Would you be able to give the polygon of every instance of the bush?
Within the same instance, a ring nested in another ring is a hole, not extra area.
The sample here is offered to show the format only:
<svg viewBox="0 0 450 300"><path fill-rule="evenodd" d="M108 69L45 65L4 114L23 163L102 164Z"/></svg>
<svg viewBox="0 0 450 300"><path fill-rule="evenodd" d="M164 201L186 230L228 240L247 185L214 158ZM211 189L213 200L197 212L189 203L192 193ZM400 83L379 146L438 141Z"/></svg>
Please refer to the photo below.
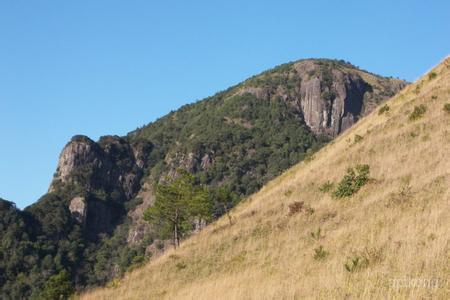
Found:
<svg viewBox="0 0 450 300"><path fill-rule="evenodd" d="M307 215L310 215L314 213L315 211L313 208L308 205L305 205L303 201L295 201L289 205L289 211L288 216L292 216L296 214L300 213L304 211Z"/></svg>
<svg viewBox="0 0 450 300"><path fill-rule="evenodd" d="M380 108L378 112L379 115L389 112L390 108L386 103L385 105Z"/></svg>
<svg viewBox="0 0 450 300"><path fill-rule="evenodd" d="M368 266L368 260L362 257L358 256L353 256L355 257L348 258L346 264L345 262L344 267L348 272L352 273L356 271L360 270Z"/></svg>
<svg viewBox="0 0 450 300"><path fill-rule="evenodd" d="M177 264L175 265L178 270L181 270L186 268L188 266L183 262L177 262L179 263L175 263Z"/></svg>
<svg viewBox="0 0 450 300"><path fill-rule="evenodd" d="M326 258L329 254L329 252L325 251L322 245L314 249L314 259L317 260L322 260Z"/></svg>
<svg viewBox="0 0 450 300"><path fill-rule="evenodd" d="M446 103L446 105L445 103L443 109L446 113L450 113L450 103Z"/></svg>
<svg viewBox="0 0 450 300"><path fill-rule="evenodd" d="M410 121L414 121L421 118L425 114L426 110L426 106L422 104L418 106L415 106L413 112L409 115L409 119Z"/></svg>
<svg viewBox="0 0 450 300"><path fill-rule="evenodd" d="M64 270L57 274L50 277L44 285L43 290L41 294L42 299L49 299L49 300L53 299L58 300L63 299L67 299L73 294L74 290L70 281L69 274Z"/></svg>
<svg viewBox="0 0 450 300"><path fill-rule="evenodd" d="M347 271L351 273L361 270L370 266L371 265L379 263L383 261L384 257L382 248L369 248L365 247L361 252L360 250L358 254L353 255L352 257L348 257L344 267Z"/></svg>
<svg viewBox="0 0 450 300"><path fill-rule="evenodd" d="M368 182L370 170L369 166L365 164L366 165L357 165L354 170L353 168L347 168L347 173L342 179L339 183L335 191L333 192L333 196L337 198L349 197L356 193L363 186Z"/></svg>
<svg viewBox="0 0 450 300"><path fill-rule="evenodd" d="M359 135L355 135L354 140L354 142L355 144L361 142L363 140L363 136Z"/></svg>
<svg viewBox="0 0 450 300"><path fill-rule="evenodd" d="M321 240L319 239L323 238L322 232L320 226L316 231L312 231L310 234L313 239L316 240Z"/></svg>
<svg viewBox="0 0 450 300"><path fill-rule="evenodd" d="M334 183L330 181L328 181L324 183L319 187L319 191L323 193L327 193L330 192L333 188L334 187Z"/></svg>
<svg viewBox="0 0 450 300"><path fill-rule="evenodd" d="M430 74L429 72L428 79L431 80L432 80L437 77L437 74L435 72L431 72Z"/></svg>
<svg viewBox="0 0 450 300"><path fill-rule="evenodd" d="M289 214L287 215L291 216L301 212L302 211L304 207L304 203L303 201L299 202L300 201L296 201L290 204L289 205Z"/></svg>

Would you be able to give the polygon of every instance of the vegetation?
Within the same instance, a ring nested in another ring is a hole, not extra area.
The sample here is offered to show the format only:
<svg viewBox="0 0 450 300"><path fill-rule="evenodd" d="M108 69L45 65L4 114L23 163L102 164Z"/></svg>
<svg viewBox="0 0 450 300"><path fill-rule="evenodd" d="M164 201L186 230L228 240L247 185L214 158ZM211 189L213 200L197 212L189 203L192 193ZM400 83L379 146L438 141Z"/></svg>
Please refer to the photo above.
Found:
<svg viewBox="0 0 450 300"><path fill-rule="evenodd" d="M323 193L327 193L331 191L334 187L334 183L330 181L328 181L324 183L319 187L319 191Z"/></svg>
<svg viewBox="0 0 450 300"><path fill-rule="evenodd" d="M292 216L299 213L303 211L305 207L304 204L304 202L296 201L290 204L289 205L289 216Z"/></svg>
<svg viewBox="0 0 450 300"><path fill-rule="evenodd" d="M39 298L51 300L58 300L67 299L71 296L74 291L69 275L66 271L61 271L59 274L51 276L45 284L42 292L39 296Z"/></svg>
<svg viewBox="0 0 450 300"><path fill-rule="evenodd" d="M346 174L339 183L337 187L333 193L333 196L337 198L349 197L358 192L362 186L363 186L367 183L369 179L370 169L368 165L358 165L354 168L348 168Z"/></svg>
<svg viewBox="0 0 450 300"><path fill-rule="evenodd" d="M384 105L378 110L378 114L381 115L386 113L389 112L390 108L386 103L385 105Z"/></svg>
<svg viewBox="0 0 450 300"><path fill-rule="evenodd" d="M314 249L314 259L317 260L322 260L326 258L329 254L327 251L326 252L321 244L319 247Z"/></svg>
<svg viewBox="0 0 450 300"><path fill-rule="evenodd" d="M292 98L301 86L301 80L293 63L288 63L253 77L238 85L194 104L186 105L162 118L123 137L105 136L95 143L83 136L74 137L75 141L91 143L93 152L106 159L102 165L90 161L73 171L69 182L63 182L55 178L52 191L23 211L15 210L12 204L5 204L0 221L2 240L0 247L0 298L20 299L38 295L58 276L66 272L73 288L79 290L116 281L126 272L139 267L152 256L149 245L157 239L171 236L176 244L194 228L192 224L207 216L215 218L225 215L229 225L235 224L238 217L233 208L241 199L257 191L267 182L302 160L314 161L315 154L330 138L313 134L303 121L301 112L285 96ZM144 201L140 197L130 200L123 187L116 183L125 178L119 174L120 169L140 179L139 186L153 186L160 183L158 199L169 199L168 204L179 207L183 214L173 223L162 202L146 215L154 226L139 243L128 242L130 228L135 225L129 216ZM394 80L373 76L358 69L347 62L321 59L315 61L320 67L315 75L323 82L323 97L331 102L334 98L332 70L337 69L359 75L371 82L377 91L375 103L394 91L390 87L398 83ZM82 197L90 210L99 213L87 215L85 224L75 221L68 208L73 197ZM194 174L192 186L181 192L171 189L173 175L179 167ZM243 92L247 88L261 88L269 96L257 97L249 92ZM139 158L142 168L135 165L134 154L143 154ZM306 204L303 213L312 214L314 209ZM164 247L164 242L155 243L157 253ZM191 270L195 264L186 263L183 272ZM187 197L185 191L193 192L196 197ZM186 206L184 199L197 200ZM239 260L246 256L238 254Z"/></svg>
<svg viewBox="0 0 450 300"><path fill-rule="evenodd" d="M365 259L361 257L357 256L353 257L350 257L344 265L346 271L351 272L351 273L362 269L366 267L368 265L368 261Z"/></svg>
<svg viewBox="0 0 450 300"><path fill-rule="evenodd" d="M431 80L432 80L437 77L437 74L434 72L430 72L428 76L428 79Z"/></svg>
<svg viewBox="0 0 450 300"><path fill-rule="evenodd" d="M354 137L354 142L355 144L361 142L363 140L363 136L356 134Z"/></svg>
<svg viewBox="0 0 450 300"><path fill-rule="evenodd" d="M156 189L156 200L153 206L144 213L144 218L157 228L161 238L167 238L169 232L172 236L174 247L180 246L180 240L184 235L193 230L192 225L195 220L209 220L211 217L211 208L207 190L203 187L195 185L195 178L187 172L183 170L179 170L179 177L169 184L159 184Z"/></svg>
<svg viewBox="0 0 450 300"><path fill-rule="evenodd" d="M261 100L250 94L238 95L229 95L224 92L211 97L207 101L185 106L152 124L135 132L129 138L133 140L139 138L151 140L155 147L150 157L148 171L158 179L176 166L186 169L193 168L202 184L215 187L225 183L231 191L240 196L248 195L256 191L268 180L278 175L284 170L306 157L306 153L310 148L313 152L322 146L328 139L324 137L315 137L310 131L305 124L299 124L298 112L282 99ZM190 153L199 160L185 161L175 161L171 164L161 163L167 155L176 156L175 153ZM197 163L202 158L215 163L203 168Z"/></svg>
<svg viewBox="0 0 450 300"><path fill-rule="evenodd" d="M231 208L238 203L239 197L234 193L229 190L229 188L223 186L213 191L209 194L212 198L212 203L214 203L214 208L213 215L216 217L223 215L225 215L229 221L229 225L233 224L232 217L230 211Z"/></svg>
<svg viewBox="0 0 450 300"><path fill-rule="evenodd" d="M322 231L320 227L315 231L310 232L311 237L315 240L321 240L319 239L323 238Z"/></svg>
<svg viewBox="0 0 450 300"><path fill-rule="evenodd" d="M445 103L443 107L443 109L446 113L450 113L450 103Z"/></svg>
<svg viewBox="0 0 450 300"><path fill-rule="evenodd" d="M310 161L298 164L267 184L257 193L252 195L232 209L234 226L228 226L228 219L224 216L208 226L201 232L186 239L176 251L170 250L149 264L126 275L115 289L100 288L81 295L82 300L119 298L132 299L150 298L161 299L300 299L304 298L337 299L347 298L364 299L448 299L448 221L450 217L448 206L449 181L448 146L448 116L441 111L448 95L449 73L448 60L433 70L439 76L434 80L425 82L419 98L415 95L413 86L387 102L391 109L389 119L372 113L313 156ZM378 179L364 187L364 196L340 202L324 196L317 187L325 181L339 182L349 166L358 162L370 165L370 175ZM416 127L404 113L409 107L427 103L428 113L423 116L422 134L429 134L429 139L419 143L408 136ZM286 217L289 204L295 201L294 196L316 209L312 217ZM398 193L406 183L412 187L406 205L386 207L391 193ZM405 280L433 279L433 288L409 287L399 288L392 285L392 280ZM319 227L326 235L320 238L320 245L331 254L319 263L313 257L319 244L310 232L317 232ZM352 140L355 132L364 132L364 147L348 147L348 139ZM186 267L179 272L175 264L184 262ZM438 95L437 100L429 103L430 95ZM291 196L285 196L286 191L291 191ZM178 260L170 258L176 253Z"/></svg>
<svg viewBox="0 0 450 300"><path fill-rule="evenodd" d="M415 106L413 111L409 116L409 120L411 121L415 121L421 118L422 118L426 111L426 106L423 104L422 104L418 106Z"/></svg>

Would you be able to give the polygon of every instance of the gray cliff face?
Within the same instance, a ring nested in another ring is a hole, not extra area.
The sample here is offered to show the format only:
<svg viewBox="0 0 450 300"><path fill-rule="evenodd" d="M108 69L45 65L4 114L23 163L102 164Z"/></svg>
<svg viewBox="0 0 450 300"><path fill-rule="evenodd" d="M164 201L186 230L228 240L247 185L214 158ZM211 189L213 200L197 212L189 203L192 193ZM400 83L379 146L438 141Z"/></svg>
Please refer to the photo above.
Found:
<svg viewBox="0 0 450 300"><path fill-rule="evenodd" d="M139 144L135 147L131 146L126 140L116 136L110 136L102 137L98 143L95 142L84 136L75 136L65 147L60 156L57 169L49 191L55 191L57 187L66 184L73 184L81 186L88 191L101 190L108 194L112 193L116 201L126 201L132 198L140 188L139 181L142 176L142 168L145 167L145 155L149 154L141 149L150 148Z"/></svg>
<svg viewBox="0 0 450 300"><path fill-rule="evenodd" d="M371 90L367 83L356 75L350 74L344 74L334 69L332 73L333 79L333 83L329 86L324 86L322 79L320 76L309 79L305 78L300 88L298 102L306 123L315 134L324 134L333 137L350 127L356 122L361 115L364 99L364 94Z"/></svg>
<svg viewBox="0 0 450 300"><path fill-rule="evenodd" d="M57 181L64 183L71 181L73 172L88 165L94 170L97 171L101 169L103 165L103 159L100 147L94 142L87 137L79 136L75 136L64 148L60 156L56 172L54 178L54 182ZM53 182L50 187L50 191L55 189Z"/></svg>
<svg viewBox="0 0 450 300"><path fill-rule="evenodd" d="M111 230L112 225L122 214L120 204L132 199L140 189L140 180L143 174L143 169L146 165L146 158L152 148L150 143L141 143L132 145L122 138L115 136L102 137L97 143L84 136L75 136L65 147L61 153L54 178L48 192L67 193L68 189L71 195L75 194L69 203L69 209L74 219L79 223L95 232L103 232Z"/></svg>

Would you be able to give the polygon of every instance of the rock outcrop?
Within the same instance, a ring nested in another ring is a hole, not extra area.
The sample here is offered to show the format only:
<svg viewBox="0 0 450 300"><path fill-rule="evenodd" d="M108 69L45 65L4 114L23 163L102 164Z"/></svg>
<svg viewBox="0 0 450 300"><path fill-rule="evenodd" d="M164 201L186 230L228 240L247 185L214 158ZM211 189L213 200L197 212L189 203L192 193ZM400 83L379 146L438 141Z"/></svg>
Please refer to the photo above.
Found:
<svg viewBox="0 0 450 300"><path fill-rule="evenodd" d="M151 148L150 143L142 143L132 147L125 139L115 136L105 136L97 143L85 136L74 136L70 142L64 148L60 156L56 172L49 191L55 191L59 187L66 184L71 184L80 186L87 192L94 191L105 192L106 195L110 195L113 201L126 201L132 198L137 192L140 186L139 181L142 176L142 170L145 166L146 155L148 155Z"/></svg>
<svg viewBox="0 0 450 300"><path fill-rule="evenodd" d="M90 237L100 232L112 232L113 224L119 220L123 214L120 204L132 199L140 189L140 180L143 174L143 169L146 165L147 157L153 148L149 142L141 142L131 145L126 139L115 136L104 136L97 143L85 136L78 135L73 137L69 143L62 150L54 177L48 192L67 193L73 197L69 203L69 209L73 218L86 229L87 227Z"/></svg>
<svg viewBox="0 0 450 300"><path fill-rule="evenodd" d="M69 209L74 219L79 223L84 226L86 222L87 210L87 206L86 201L84 197L74 197L70 202Z"/></svg>
<svg viewBox="0 0 450 300"><path fill-rule="evenodd" d="M249 93L262 100L268 100L278 97L295 106L307 125L314 133L334 137L353 125L358 119L367 114L381 101L387 97L392 96L406 85L404 81L376 76L359 70L353 67L348 67L343 63L339 64L333 61L309 60L304 60L293 64L283 72L278 72L274 74L261 75L266 82L283 82L279 85L263 84L250 80L239 90L238 94Z"/></svg>

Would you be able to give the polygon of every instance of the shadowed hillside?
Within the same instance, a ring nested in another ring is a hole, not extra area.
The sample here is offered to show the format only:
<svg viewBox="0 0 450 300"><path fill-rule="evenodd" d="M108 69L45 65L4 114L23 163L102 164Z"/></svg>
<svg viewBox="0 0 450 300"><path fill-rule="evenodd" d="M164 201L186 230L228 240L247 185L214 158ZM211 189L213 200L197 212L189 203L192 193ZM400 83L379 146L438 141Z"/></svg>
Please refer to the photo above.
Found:
<svg viewBox="0 0 450 300"><path fill-rule="evenodd" d="M224 299L363 298L432 298L443 299L448 297L449 252L450 142L450 57L438 66L364 118L310 158L298 164L267 184L258 192L245 200L232 211L234 224L229 226L227 218L222 218L182 243L180 249L167 251L163 256L111 283L109 287L81 295L82 299Z"/></svg>

